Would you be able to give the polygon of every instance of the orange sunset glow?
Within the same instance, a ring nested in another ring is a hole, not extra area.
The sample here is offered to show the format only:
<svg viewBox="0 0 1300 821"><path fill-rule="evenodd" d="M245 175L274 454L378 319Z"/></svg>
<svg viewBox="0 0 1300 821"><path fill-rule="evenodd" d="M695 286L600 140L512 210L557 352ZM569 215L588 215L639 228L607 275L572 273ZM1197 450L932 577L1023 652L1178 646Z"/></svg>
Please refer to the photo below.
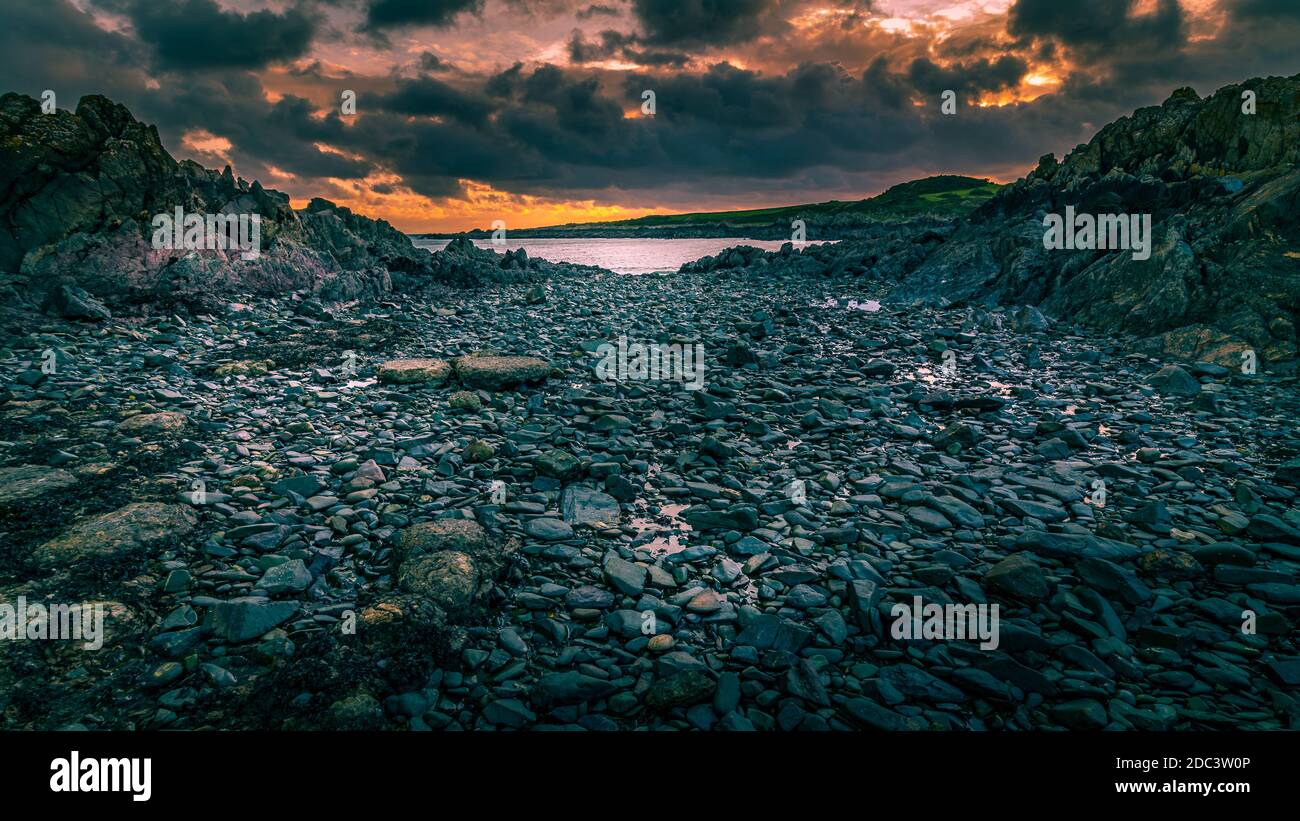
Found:
<svg viewBox="0 0 1300 821"><path fill-rule="evenodd" d="M322 196L411 232L454 233L503 221L518 228L692 211L744 209L871 196L898 182L940 172L1013 180L1034 166L1044 147L1062 153L1088 137L1097 124L1166 97L1175 76L1204 90L1290 57L1293 48L1278 26L1288 9L1265 0L1110 0L1065 4L1050 0L727 0L705 3L618 0L608 3L508 0L360 0L344 3L190 0L170 11L132 3L56 0L68 23L107 53L131 55L69 84L69 93L113 93L157 126L171 153L285 191L297 205ZM238 35L238 49L208 47L200 41ZM642 111L645 91L654 91L654 111ZM30 93L39 93L48 80L32 78ZM940 107L951 91L956 111ZM75 77L76 61L60 63Z"/></svg>

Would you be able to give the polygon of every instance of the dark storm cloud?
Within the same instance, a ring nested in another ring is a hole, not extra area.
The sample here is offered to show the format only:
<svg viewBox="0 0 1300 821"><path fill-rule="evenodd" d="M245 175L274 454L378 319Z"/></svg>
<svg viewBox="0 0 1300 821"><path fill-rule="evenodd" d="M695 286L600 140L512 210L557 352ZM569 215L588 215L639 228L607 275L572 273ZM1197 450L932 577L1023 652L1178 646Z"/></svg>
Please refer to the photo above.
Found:
<svg viewBox="0 0 1300 821"><path fill-rule="evenodd" d="M630 3L625 33L606 28L606 16L567 41L575 66L518 63L488 74L469 70L476 54L451 31L430 50L390 55L403 71L363 70L322 48L291 70L210 69L212 55L191 54L178 63L158 52L160 31L124 26L109 32L67 0L8 0L0 33L0 90L57 90L61 107L72 108L80 94L103 93L127 105L140 120L156 124L168 150L185 157L184 136L201 130L231 141L229 155L240 175L300 196L329 191L332 179L357 180L392 171L400 179L372 192L412 190L435 199L464 194L464 179L516 194L637 204L667 192L685 202L692 196L787 201L803 196L853 198L907 178L936 173L1024 173L1041 154L1069 149L1116 117L1165 99L1173 88L1190 84L1203 94L1246 77L1300 71L1295 43L1300 22L1264 0L1236 0L1218 38L1188 40L1182 10L1169 0L1138 16L1133 3L1095 0L1077 17L1066 5L1020 0L1005 22L969 31L917 59L915 50L896 56L861 57L851 70L825 56L777 70L741 69L711 51L727 44L742 59L783 25L776 13L793 5L757 2ZM258 14L270 14L281 25L297 14L316 28L363 25L378 8L385 26L428 25L435 6L446 22L482 8L479 2L403 5L385 3L295 4L249 15L217 10L230 40L220 45L237 64L272 65L296 52L280 28L261 33L245 44L233 41ZM1065 80L1058 90L1028 103L983 109L969 104L974 95L1017 87L1031 63L1046 60ZM139 9L138 0L100 0L99 7L165 25L170 12ZM337 110L341 75L359 95L358 115L344 119ZM953 117L939 114L937 91L956 89L963 103ZM199 38L167 37L168 42L215 48L208 32ZM636 71L607 71L596 64L613 59L639 64ZM656 116L637 117L646 90L655 92ZM212 0L189 0L181 7L211 13ZM537 14L560 5L530 4ZM532 31L512 16L514 31Z"/></svg>
<svg viewBox="0 0 1300 821"><path fill-rule="evenodd" d="M1075 0L1071 2L1056 0L1018 0L1009 10L1008 31L1017 37L1049 38L1097 56L1126 52L1130 53L1136 48L1174 48L1185 42L1187 34L1183 9L1177 0L1159 0L1154 13L1134 15L1136 0Z"/></svg>
<svg viewBox="0 0 1300 821"><path fill-rule="evenodd" d="M1260 20L1264 21L1281 19L1300 20L1300 3L1295 0L1233 0L1229 5L1229 11L1238 20Z"/></svg>
<svg viewBox="0 0 1300 821"><path fill-rule="evenodd" d="M320 17L300 7L292 7L280 14L264 10L243 14L224 10L213 0L180 0L170 3L158 3L151 0L137 0L128 7L128 14L140 39L150 46L161 69L262 68L270 64L296 59L307 53L320 22Z"/></svg>
<svg viewBox="0 0 1300 821"><path fill-rule="evenodd" d="M373 31L420 25L443 27L451 26L458 16L465 13L481 14L485 0L372 0L366 8L365 19L365 29Z"/></svg>
<svg viewBox="0 0 1300 821"><path fill-rule="evenodd" d="M359 179L375 168L371 159L355 160L318 148L316 143L333 144L344 128L337 115L319 120L308 102L290 95L270 104L260 78L247 71L165 72L154 81L142 70L152 50L139 40L98 27L91 17L65 0L10 0L5 7L5 25L0 27L0 91L19 91L36 97L46 88L56 91L59 107L71 110L83 94L102 94L127 106L137 119L157 126L166 149L181 157L184 135L201 130L226 138L232 143L230 154L241 175L274 186L268 178L271 167L306 178L329 177Z"/></svg>
<svg viewBox="0 0 1300 821"><path fill-rule="evenodd" d="M612 129L610 125L623 122L622 107L614 100L600 93L600 86L597 78L574 76L554 65L541 65L520 86L520 101L533 107L546 108L553 112L555 121L566 131L579 133L591 130L596 137Z"/></svg>
<svg viewBox="0 0 1300 821"><path fill-rule="evenodd" d="M501 97L508 97L513 95L520 86L525 65L521 62L516 62L509 68L503 70L488 78L484 85L485 92L492 96Z"/></svg>
<svg viewBox="0 0 1300 821"><path fill-rule="evenodd" d="M381 159L384 167L398 174L406 186L432 199L462 194L461 178L488 181L541 176L538 157L524 146L514 144L498 126L486 130L452 119L440 121L424 120L411 121L383 111L360 117L355 125L346 130L335 144L351 151L362 152Z"/></svg>
<svg viewBox="0 0 1300 821"><path fill-rule="evenodd" d="M382 96L376 101L379 106L393 112L416 116L449 116L471 124L482 123L493 109L485 95L466 93L440 80L426 76L416 79L399 81L395 92Z"/></svg>
<svg viewBox="0 0 1300 821"><path fill-rule="evenodd" d="M674 51L649 49L625 49L623 53L624 58L631 62L641 66L652 67L667 67L680 68L686 66L690 61L690 56L686 53Z"/></svg>
<svg viewBox="0 0 1300 821"><path fill-rule="evenodd" d="M746 42L782 24L776 15L779 5L778 0L632 0L632 13L644 29L644 41L651 45L681 48L726 45Z"/></svg>
<svg viewBox="0 0 1300 821"><path fill-rule="evenodd" d="M719 63L700 73L648 71L602 75L553 66L513 66L485 82L483 100L494 100L495 114L473 122L454 117L405 123L391 100L340 135L341 147L380 159L419 193L438 198L458 191L459 179L475 179L502 190L570 197L604 189L635 190L682 186L711 191L741 185L778 188L781 179L863 184L923 163L1011 161L1040 150L1043 128L1008 128L1016 111L973 110L959 118L939 117L933 107L921 110L908 102L917 91L904 71L892 71L883 60L858 76L829 64L806 64L781 75L767 75ZM656 93L656 117L626 118L623 110L639 108L644 89ZM981 67L988 76L982 86L993 87L1014 72L993 65ZM1060 125L1044 121L1046 130L1058 130Z"/></svg>
<svg viewBox="0 0 1300 821"><path fill-rule="evenodd" d="M705 121L717 123L732 123L740 127L761 129L784 126L790 123L797 109L804 104L815 106L814 98L821 98L821 104L828 104L825 94L827 83L823 72L836 72L832 66L802 67L796 72L813 78L811 93L801 98L790 93L790 80L776 77L769 78L719 62L702 74L653 76L644 74L629 76L625 84L628 96L638 95L643 88L656 90L658 117L667 122Z"/></svg>
<svg viewBox="0 0 1300 821"><path fill-rule="evenodd" d="M1086 64L1069 74L1062 86L1052 97L1067 117L1073 109L1079 121L1093 130L1137 107L1161 103L1176 87L1191 86L1204 96L1222 86L1260 75L1290 75L1300 71L1300 54L1294 46L1300 34L1300 15L1289 17L1285 9L1298 7L1292 0L1226 0L1227 19L1211 38L1188 40L1186 12L1174 0L1162 0L1150 14L1131 16L1133 4L1106 0L1077 4L1054 4L1036 0L1020 0L1010 11L1007 32L1011 34L1033 39L1036 59L1053 61L1061 56Z"/></svg>
<svg viewBox="0 0 1300 821"><path fill-rule="evenodd" d="M987 38L969 38L951 37L936 45L935 50L936 54L945 58L959 59L974 57L999 50L999 44ZM1050 48L1054 45L1049 41L1046 45Z"/></svg>
<svg viewBox="0 0 1300 821"><path fill-rule="evenodd" d="M588 39L580 30L574 29L568 43L568 53L571 63L586 64L616 57L634 64L650 67L682 67L690 62L690 56L684 52L655 49L643 49L636 47L640 40L635 36L612 30L604 30L593 40Z"/></svg>
<svg viewBox="0 0 1300 821"><path fill-rule="evenodd" d="M421 53L419 60L419 66L421 70L429 72L445 72L454 70L454 65L432 53L427 51Z"/></svg>
<svg viewBox="0 0 1300 821"><path fill-rule="evenodd" d="M581 30L576 29L572 32L568 45L568 51L571 62L582 64L604 60L614 56L636 41L634 37L614 30L603 30L596 39L588 39Z"/></svg>
<svg viewBox="0 0 1300 821"><path fill-rule="evenodd" d="M358 160L320 149L317 144L336 145L346 130L336 110L322 119L315 116L316 107L302 98L288 95L273 103L266 101L260 81L253 74L234 74L220 77L211 76L198 79L173 89L165 96L144 97L142 107L134 112L139 118L159 124L169 148L177 150L180 135L201 128L228 139L238 150L231 153L244 176L264 174L272 167L304 178L331 177L354 179L366 176L375 166L370 159Z"/></svg>
<svg viewBox="0 0 1300 821"><path fill-rule="evenodd" d="M1028 70L1027 64L1021 57L1006 55L994 61L986 59L942 67L925 58L916 59L909 65L908 76L915 88L930 95L935 95L950 89L960 93L976 93L1001 90L1017 86Z"/></svg>
<svg viewBox="0 0 1300 821"><path fill-rule="evenodd" d="M1008 31L1018 36L1053 37L1068 43L1094 43L1104 40L1122 25L1132 4L1131 0L1094 0L1090 2L1062 3L1055 0L1017 0L1009 10Z"/></svg>
<svg viewBox="0 0 1300 821"><path fill-rule="evenodd" d="M10 0L4 4L0 40L0 91L18 91L37 97L45 88L57 91L59 107L72 109L81 94L96 92L119 98L140 88L146 79L140 67L148 61L147 49L139 42L121 34L107 31L95 25L90 17L65 0Z"/></svg>
<svg viewBox="0 0 1300 821"><path fill-rule="evenodd" d="M888 61L885 57L878 57L862 72L863 86L871 96L870 103L885 109L900 109L907 105L911 91L902 77L891 73Z"/></svg>

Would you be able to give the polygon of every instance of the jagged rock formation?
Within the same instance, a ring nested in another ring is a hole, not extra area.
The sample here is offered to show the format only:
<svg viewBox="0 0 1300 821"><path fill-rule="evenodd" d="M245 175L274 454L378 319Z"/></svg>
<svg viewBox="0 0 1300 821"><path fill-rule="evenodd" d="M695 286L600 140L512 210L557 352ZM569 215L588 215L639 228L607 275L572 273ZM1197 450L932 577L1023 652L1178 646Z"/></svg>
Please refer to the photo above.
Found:
<svg viewBox="0 0 1300 821"><path fill-rule="evenodd" d="M1176 358L1216 360L1226 365L1240 364L1240 352L1249 347L1267 361L1293 360L1297 352L1296 319L1300 304L1300 167L1300 77L1252 79L1201 99L1190 88L1179 89L1163 105L1144 108L1109 125L1059 163L1049 154L1024 179L1005 187L899 283L893 296L941 303L1036 304L1049 314L1073 319L1105 330L1138 334L1146 351ZM1070 207L1093 214L1152 214L1153 237L1150 259L1140 260L1127 251L1045 250L1043 217ZM1243 113L1243 91L1256 94L1257 113Z"/></svg>
<svg viewBox="0 0 1300 821"><path fill-rule="evenodd" d="M547 264L511 254L506 257L475 248L467 240L437 255L415 247L408 237L383 220L368 219L320 198L298 211L291 207L288 195L234 177L229 167L219 174L188 160L177 163L162 146L156 128L137 121L125 107L98 95L83 97L75 111L42 114L37 100L13 92L0 97L0 272L8 288L72 319L101 319L108 313L98 299L128 295L241 292L273 295L301 289L327 300L352 299L428 282L463 285L528 276L529 267L544 268ZM237 251L159 249L152 247L152 216L177 209L200 214L257 214L261 216L261 256L244 260Z"/></svg>
<svg viewBox="0 0 1300 821"><path fill-rule="evenodd" d="M533 281L562 273L580 272L584 270L600 270L587 266L577 266L534 258L530 259L524 249L508 250L501 254L477 247L468 237L454 238L444 249L432 255L431 270L434 277L439 281L458 286L472 286L484 281L501 282Z"/></svg>
<svg viewBox="0 0 1300 821"><path fill-rule="evenodd" d="M822 276L865 276L890 282L898 281L924 262L930 253L953 232L954 223L926 217L913 220L876 224L862 231L866 237L832 243L812 243L797 248L792 242L785 243L779 250L770 252L748 245L732 247L681 266L680 271L687 273L740 270L756 275L800 278Z"/></svg>
<svg viewBox="0 0 1300 821"><path fill-rule="evenodd" d="M303 289L331 298L351 298L389 289L389 270L413 271L428 265L406 237L385 222L366 219L323 200L313 200L305 210L294 211L287 195L234 177L229 167L219 174L190 161L176 162L161 146L156 128L137 122L126 108L98 95L82 98L75 114L64 111L43 115L36 100L15 93L0 97L0 270L16 271L39 291L55 293L68 284L105 297L130 291L233 291L272 293ZM262 253L258 259L244 260L237 252L156 249L150 244L152 215L172 212L177 207L196 214L261 214Z"/></svg>

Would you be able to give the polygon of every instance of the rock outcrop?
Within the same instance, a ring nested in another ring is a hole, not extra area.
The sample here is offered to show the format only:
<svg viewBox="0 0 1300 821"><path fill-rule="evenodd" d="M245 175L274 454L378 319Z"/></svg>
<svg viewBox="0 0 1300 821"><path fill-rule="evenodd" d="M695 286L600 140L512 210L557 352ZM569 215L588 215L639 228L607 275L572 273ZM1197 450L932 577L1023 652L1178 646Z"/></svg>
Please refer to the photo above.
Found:
<svg viewBox="0 0 1300 821"><path fill-rule="evenodd" d="M432 273L426 254L388 223L353 215L349 210L317 198L301 211L291 208L288 195L234 177L229 167L218 174L189 161L176 162L162 146L156 128L137 121L126 108L101 96L84 96L74 113L59 111L45 116L34 99L13 93L0 97L0 270L17 272L60 313L75 318L98 318L95 302L85 303L85 293L109 298L132 292L245 292L271 294L303 289L331 299L349 299L390 289L390 271ZM186 213L260 216L260 252L256 259L243 259L238 251L220 249L192 251L153 247L152 217L179 209Z"/></svg>
<svg viewBox="0 0 1300 821"><path fill-rule="evenodd" d="M1180 89L1161 105L1145 108L1106 126L1088 144L1079 146L1059 163L1049 154L1022 180L1005 187L899 283L893 296L936 303L1035 304L1051 315L1073 319L1103 330L1136 334L1145 353L1239 366L1244 350L1255 350L1263 361L1294 360L1297 350L1296 315L1300 305L1300 120L1300 77L1254 79L1223 88L1203 100L1189 88ZM1151 214L1152 233L1149 259L1137 259L1127 250L1046 250L1044 215L1064 213L1067 206L1091 214ZM1243 112L1245 91L1256 96L1255 113Z"/></svg>
<svg viewBox="0 0 1300 821"><path fill-rule="evenodd" d="M178 162L163 148L156 128L137 121L125 107L99 95L84 96L74 112L42 114L37 100L11 92L0 97L0 271L9 289L33 305L72 319L96 321L108 318L113 300L205 293L245 293L273 295L302 290L328 302L373 297L393 289L433 283L460 286L524 279L553 271L557 266L528 258L522 251L497 254L462 240L435 254L414 246L408 237L385 221L366 218L323 199L312 199L304 209L293 209L288 195L234 176L229 166L217 173L189 160ZM154 248L152 221L157 214L174 214L177 207L187 214L260 216L260 252L250 260L236 250Z"/></svg>

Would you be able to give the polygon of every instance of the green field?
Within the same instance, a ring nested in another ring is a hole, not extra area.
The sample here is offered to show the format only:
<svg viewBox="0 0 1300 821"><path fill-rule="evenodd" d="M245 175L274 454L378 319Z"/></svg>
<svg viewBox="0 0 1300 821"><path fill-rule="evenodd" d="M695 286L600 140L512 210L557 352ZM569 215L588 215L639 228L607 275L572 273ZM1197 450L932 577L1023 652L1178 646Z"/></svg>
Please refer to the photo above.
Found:
<svg viewBox="0 0 1300 821"><path fill-rule="evenodd" d="M833 200L819 203L733 211L651 215L634 219L557 225L511 231L512 237L740 237L758 239L777 239L790 236L792 220L804 219L810 241L860 236L874 224L909 220L927 216L948 219L963 216L989 200L1001 186L988 180L954 175L940 175L899 184L874 197L850 201ZM419 237L463 236L482 239L491 235L489 230L476 229L458 234L415 234Z"/></svg>

